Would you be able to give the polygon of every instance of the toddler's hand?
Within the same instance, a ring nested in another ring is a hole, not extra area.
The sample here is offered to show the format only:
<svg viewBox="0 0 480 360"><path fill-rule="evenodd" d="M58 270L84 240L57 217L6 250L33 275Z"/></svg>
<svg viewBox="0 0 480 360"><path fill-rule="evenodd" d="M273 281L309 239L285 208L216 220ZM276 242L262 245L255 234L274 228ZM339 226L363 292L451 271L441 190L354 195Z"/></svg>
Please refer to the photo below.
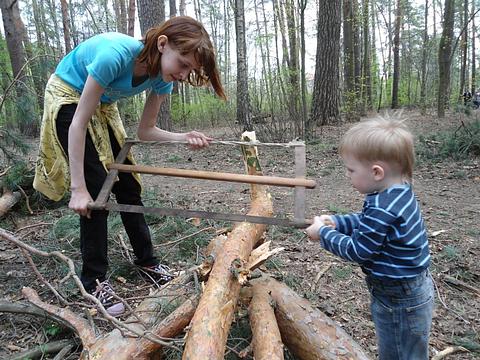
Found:
<svg viewBox="0 0 480 360"><path fill-rule="evenodd" d="M313 241L317 241L320 239L319 235L319 231L320 227L324 225L324 224L320 217L316 216L315 215L312 225L309 226L305 231L305 232L309 239Z"/></svg>
<svg viewBox="0 0 480 360"><path fill-rule="evenodd" d="M334 221L330 215L322 215L321 214L320 219L326 227L327 226L328 226L335 230L336 226Z"/></svg>
<svg viewBox="0 0 480 360"><path fill-rule="evenodd" d="M327 226L331 227L335 230L335 223L331 217L332 216L326 215L322 215L320 216L315 216L312 225L308 227L305 231L310 240L314 241L318 241L320 239L319 232L320 228L323 226Z"/></svg>

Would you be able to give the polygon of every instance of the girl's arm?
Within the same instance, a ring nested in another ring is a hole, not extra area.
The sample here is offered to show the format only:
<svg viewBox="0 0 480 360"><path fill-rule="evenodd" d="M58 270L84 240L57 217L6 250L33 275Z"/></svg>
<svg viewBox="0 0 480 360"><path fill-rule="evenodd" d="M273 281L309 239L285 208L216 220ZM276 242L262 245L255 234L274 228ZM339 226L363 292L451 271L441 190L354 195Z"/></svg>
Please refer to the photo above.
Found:
<svg viewBox="0 0 480 360"><path fill-rule="evenodd" d="M90 76L88 76L69 129L68 142L68 148L69 162L71 177L71 198L68 206L80 215L90 217L90 210L87 209L87 205L92 199L87 189L84 174L84 164L85 142L87 126L94 113L104 89Z"/></svg>
<svg viewBox="0 0 480 360"><path fill-rule="evenodd" d="M161 105L170 94L164 94L160 95L150 92L147 98L141 118L137 131L137 135L140 140L149 141L187 141L192 148L201 148L209 145L209 141L213 140L202 133L196 131L192 131L185 133L176 133L163 130L156 126L157 118L159 111Z"/></svg>

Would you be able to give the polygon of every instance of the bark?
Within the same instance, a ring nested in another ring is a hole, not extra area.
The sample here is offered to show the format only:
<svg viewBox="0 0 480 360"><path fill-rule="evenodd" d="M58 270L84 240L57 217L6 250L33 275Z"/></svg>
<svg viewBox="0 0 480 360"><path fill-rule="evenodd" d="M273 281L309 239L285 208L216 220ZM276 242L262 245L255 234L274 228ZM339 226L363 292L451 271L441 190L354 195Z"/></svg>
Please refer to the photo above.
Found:
<svg viewBox="0 0 480 360"><path fill-rule="evenodd" d="M28 136L36 134L38 125L34 109L33 102L29 94L29 90L26 85L30 82L27 76L28 70L24 40L26 36L25 29L20 13L19 8L18 1L13 0L0 1L0 5L6 42L13 74L13 78L19 79L15 84L17 99L17 112L16 117L17 125L23 134Z"/></svg>
<svg viewBox="0 0 480 360"><path fill-rule="evenodd" d="M297 37L294 0L286 0L285 3L286 20L288 33L289 45L290 46L289 53L289 65L288 69L290 84L289 104L288 109L290 117L294 122L295 130L295 136L303 138L304 134L303 124L301 123L299 115L299 108L300 100L299 96L300 92L299 77L298 52Z"/></svg>
<svg viewBox="0 0 480 360"><path fill-rule="evenodd" d="M341 3L336 1L319 0L319 17L317 25L317 42L316 61L311 116L308 128L313 128L315 124L323 125L332 124L338 122L340 115L339 108L340 104L339 81L340 65L339 61L340 53Z"/></svg>
<svg viewBox="0 0 480 360"><path fill-rule="evenodd" d="M425 4L424 8L425 13L424 24L423 43L422 56L421 85L420 94L421 110L422 114L426 115L426 88L427 66L427 59L428 53L427 49L429 37L428 34L428 9L429 7L428 0L425 0Z"/></svg>
<svg viewBox="0 0 480 360"><path fill-rule="evenodd" d="M392 96L392 100L391 109L397 109L399 105L398 100L399 83L400 75L400 32L402 21L402 0L397 0L397 4L395 24L395 28L393 44L393 65L394 69L393 73Z"/></svg>
<svg viewBox="0 0 480 360"><path fill-rule="evenodd" d="M18 203L21 198L21 193L19 192L4 191L2 196L0 198L0 218L4 216L16 203Z"/></svg>
<svg viewBox="0 0 480 360"><path fill-rule="evenodd" d="M363 54L362 85L362 96L364 103L364 108L368 111L372 109L372 96L371 73L371 51L369 25L369 0L363 0L363 20L362 18L363 26Z"/></svg>
<svg viewBox="0 0 480 360"><path fill-rule="evenodd" d="M136 338L124 336L117 328L106 337L97 341L90 351L90 358L99 359L106 359L127 360L131 359L142 360L146 360L159 358L162 345L156 343L144 338ZM188 299L174 311L151 328L145 330L152 334L162 338L173 338L181 333L191 320L198 303L198 296L195 295ZM156 319L156 312L149 312L149 318ZM136 323L137 328L141 330L141 324ZM125 322L134 321L136 319L131 318ZM136 311L138 314L138 307Z"/></svg>
<svg viewBox="0 0 480 360"><path fill-rule="evenodd" d="M472 95L475 93L476 89L476 53L475 48L476 48L475 17L473 17L472 20L472 33L471 42L472 46L471 53L471 91ZM475 12L475 1L472 1L472 5L471 12L473 15Z"/></svg>
<svg viewBox="0 0 480 360"><path fill-rule="evenodd" d="M128 10L127 21L128 23L127 28L128 26L127 33L128 35L133 37L134 36L135 18L136 7L135 0L129 0Z"/></svg>
<svg viewBox="0 0 480 360"><path fill-rule="evenodd" d="M307 300L301 297L285 285L271 278L265 276L260 279L252 280L252 283L261 285L268 290L275 304L275 314L282 337L283 342L296 357L303 360L332 360L346 359L368 360L367 356L361 348L345 331L326 315L313 307Z"/></svg>
<svg viewBox="0 0 480 360"><path fill-rule="evenodd" d="M463 93L468 91L468 85L466 85L467 58L468 56L468 0L464 0L463 13L463 24L464 30L461 36L461 58L460 81L460 90L458 96L458 100L462 101L463 97Z"/></svg>
<svg viewBox="0 0 480 360"><path fill-rule="evenodd" d="M71 51L72 47L71 46L70 33L70 29L68 11L68 7L67 0L61 0L61 7L62 19L63 29L65 48L65 54L67 54Z"/></svg>
<svg viewBox="0 0 480 360"><path fill-rule="evenodd" d="M144 35L149 28L157 26L165 21L165 4L164 0L160 1L154 0L138 0L138 13L142 35ZM159 114L159 127L168 131L172 131L173 129L170 110L171 101L170 97L167 97L160 107Z"/></svg>
<svg viewBox="0 0 480 360"><path fill-rule="evenodd" d="M23 288L22 293L29 302L48 313L50 317L57 319L58 317L60 323L68 322L77 334L82 342L84 348L87 352L93 346L96 340L95 333L87 321L66 308L61 308L54 305L43 302L39 297L35 290L28 288Z"/></svg>
<svg viewBox="0 0 480 360"><path fill-rule="evenodd" d="M246 48L245 22L244 5L244 0L235 0L234 4L235 22L237 57L237 112L236 119L238 123L242 125L245 131L251 131L253 128L250 111L250 101L248 87L248 70Z"/></svg>
<svg viewBox="0 0 480 360"><path fill-rule="evenodd" d="M306 71L305 66L306 59L305 30L305 12L307 4L307 0L299 0L300 14L300 31L301 53L301 85L302 117L302 129L304 129L307 122L307 98L306 75ZM302 138L304 138L304 134L302 134Z"/></svg>
<svg viewBox="0 0 480 360"><path fill-rule="evenodd" d="M254 284L252 291L253 295L249 307L249 315L252 332L252 341L254 356L256 360L283 360L283 345L280 333L272 306L272 300L267 290L260 284Z"/></svg>
<svg viewBox="0 0 480 360"><path fill-rule="evenodd" d="M452 43L454 32L453 33L454 28L455 12L454 0L446 0L444 5L443 26L443 32L440 40L438 56L439 76L438 90L437 113L438 117L442 118L445 117L445 110L448 106L449 95L450 91L450 80L452 53Z"/></svg>
<svg viewBox="0 0 480 360"><path fill-rule="evenodd" d="M188 333L183 356L183 360L206 360L223 359L227 338L241 286L237 279L232 276L232 265L239 262L243 263L247 261L254 246L260 239L266 229L266 225L253 224L244 222L235 225L228 237L223 247L223 251L217 257L204 292L194 316ZM252 197L250 215L271 216L273 211L270 196L264 186L252 185ZM245 148L244 153L244 158L249 174L260 174L260 168L255 148ZM250 135L249 140L255 140Z"/></svg>
<svg viewBox="0 0 480 360"><path fill-rule="evenodd" d="M353 26L355 20L353 10L353 1L357 0L345 0L343 3L343 32L344 80L343 88L344 92L344 99L346 118L350 120L354 120L358 119L357 106L357 96L355 88L355 58Z"/></svg>

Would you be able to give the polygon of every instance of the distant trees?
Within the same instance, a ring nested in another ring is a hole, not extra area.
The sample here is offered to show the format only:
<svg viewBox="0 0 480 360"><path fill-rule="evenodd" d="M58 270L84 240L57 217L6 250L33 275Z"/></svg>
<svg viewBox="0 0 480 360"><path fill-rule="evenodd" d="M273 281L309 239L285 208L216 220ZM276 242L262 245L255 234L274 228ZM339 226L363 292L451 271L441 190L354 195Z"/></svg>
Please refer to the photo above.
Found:
<svg viewBox="0 0 480 360"><path fill-rule="evenodd" d="M172 130L177 122L182 126L201 126L204 121L213 126L224 121L236 122L245 128L261 130L263 136L278 140L305 136L305 128L320 124L335 123L342 118L353 121L386 107L419 106L424 113L435 107L439 116L444 116L445 110L458 101L464 89L477 89L476 28L478 12L475 0L414 2L403 0L345 0L341 2L297 0L254 0L249 7L241 0L194 0L190 8L184 0L59 0L6 0L1 2L5 41L0 46L1 83L5 94L1 96L4 106L0 107L0 125L8 120L26 133L34 134L41 115L44 85L59 59L80 42L97 33L108 31L120 31L140 38L141 34L134 34L134 19L137 12L142 35L149 28L176 14L193 16L202 21L209 32L217 51L217 59L229 100L225 103L216 102L210 89L194 89L186 84L176 86L171 102L166 102L161 109L160 126ZM121 105L120 110L127 119L139 117L141 96ZM19 75L13 86L8 86Z"/></svg>

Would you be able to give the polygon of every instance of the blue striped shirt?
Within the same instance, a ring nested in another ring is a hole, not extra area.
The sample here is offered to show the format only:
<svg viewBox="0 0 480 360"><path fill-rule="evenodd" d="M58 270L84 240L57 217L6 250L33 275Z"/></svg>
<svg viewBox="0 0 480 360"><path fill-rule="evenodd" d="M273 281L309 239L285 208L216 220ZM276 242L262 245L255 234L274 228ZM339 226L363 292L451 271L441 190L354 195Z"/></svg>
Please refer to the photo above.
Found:
<svg viewBox="0 0 480 360"><path fill-rule="evenodd" d="M321 227L319 231L322 246L327 250L349 261L360 263L365 273L375 276L394 279L410 278L419 274L429 266L430 258L427 236L419 205L409 184L393 186L379 193L370 194L366 196L362 212L357 214L339 215L332 216L336 226L335 230L327 226Z"/></svg>

